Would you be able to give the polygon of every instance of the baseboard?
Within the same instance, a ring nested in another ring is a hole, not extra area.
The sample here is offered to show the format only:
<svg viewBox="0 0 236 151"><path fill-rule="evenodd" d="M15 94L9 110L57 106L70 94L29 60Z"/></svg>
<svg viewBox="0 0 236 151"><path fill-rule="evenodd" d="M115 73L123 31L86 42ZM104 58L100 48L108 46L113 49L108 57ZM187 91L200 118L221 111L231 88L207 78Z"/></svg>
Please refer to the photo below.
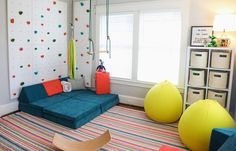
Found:
<svg viewBox="0 0 236 151"><path fill-rule="evenodd" d="M6 104L0 105L0 117L7 114L11 113L18 110L18 101L16 101Z"/></svg>
<svg viewBox="0 0 236 151"><path fill-rule="evenodd" d="M140 98L131 96L123 95L119 95L120 103L131 105L135 106L144 107L144 98Z"/></svg>

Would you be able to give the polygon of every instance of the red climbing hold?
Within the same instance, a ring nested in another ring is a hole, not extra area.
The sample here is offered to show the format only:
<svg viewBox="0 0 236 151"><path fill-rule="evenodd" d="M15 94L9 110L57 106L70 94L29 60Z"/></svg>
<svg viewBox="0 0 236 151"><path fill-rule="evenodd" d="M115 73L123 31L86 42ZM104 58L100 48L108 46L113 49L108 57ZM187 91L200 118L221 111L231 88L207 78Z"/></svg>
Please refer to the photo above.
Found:
<svg viewBox="0 0 236 151"><path fill-rule="evenodd" d="M10 19L10 21L13 25L15 21L12 17L12 19Z"/></svg>

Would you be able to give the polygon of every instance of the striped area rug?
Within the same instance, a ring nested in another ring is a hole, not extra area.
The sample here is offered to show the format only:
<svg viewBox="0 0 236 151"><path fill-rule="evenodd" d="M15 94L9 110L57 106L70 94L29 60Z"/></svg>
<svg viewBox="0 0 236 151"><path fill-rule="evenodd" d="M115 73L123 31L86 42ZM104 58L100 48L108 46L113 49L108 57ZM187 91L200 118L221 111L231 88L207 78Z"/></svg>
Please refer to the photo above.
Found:
<svg viewBox="0 0 236 151"><path fill-rule="evenodd" d="M177 130L177 123L171 124L159 124L148 119L143 111L134 110L118 106L116 106L111 109L93 120L80 128L73 130L40 118L21 112L4 117L0 119L0 150L15 150L19 151L24 150L57 150L52 144L52 139L55 133L59 133L70 139L79 141L83 141L94 138L105 132L108 128L111 132L112 140L100 150L104 151L108 150L121 151L125 150L134 151L146 151L159 150L159 147L164 144L178 148L186 149L180 140Z"/></svg>

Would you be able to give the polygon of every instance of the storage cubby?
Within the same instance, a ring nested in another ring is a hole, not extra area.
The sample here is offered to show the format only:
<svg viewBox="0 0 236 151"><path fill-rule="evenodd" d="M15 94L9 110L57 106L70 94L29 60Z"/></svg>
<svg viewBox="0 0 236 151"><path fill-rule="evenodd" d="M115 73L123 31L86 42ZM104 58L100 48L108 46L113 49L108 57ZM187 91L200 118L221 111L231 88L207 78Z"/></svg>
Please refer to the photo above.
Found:
<svg viewBox="0 0 236 151"><path fill-rule="evenodd" d="M226 104L227 96L227 92L221 91L212 90L208 90L208 97L206 98L216 100L220 103L218 104L220 104L224 107L227 107L225 106Z"/></svg>
<svg viewBox="0 0 236 151"><path fill-rule="evenodd" d="M198 47L188 47L187 55L186 68L185 90L184 95L184 110L193 103L201 99L212 99L217 101L224 107L228 110L230 106L231 90L232 85L234 60L234 55L232 55L234 50L230 48L220 48Z"/></svg>
<svg viewBox="0 0 236 151"><path fill-rule="evenodd" d="M227 87L228 81L227 83L228 79L228 72L226 71L227 72L221 71L210 71L209 74L209 84L208 84L210 88L226 89Z"/></svg>
<svg viewBox="0 0 236 151"><path fill-rule="evenodd" d="M217 51L215 50L211 52L211 68L216 68L229 69L230 67L230 59L231 53L228 51Z"/></svg>
<svg viewBox="0 0 236 151"><path fill-rule="evenodd" d="M189 75L189 82L188 84L192 86L205 86L205 72L206 74L205 70L191 69L190 68Z"/></svg>
<svg viewBox="0 0 236 151"><path fill-rule="evenodd" d="M205 68L207 67L208 55L208 51L201 51L195 50L197 51L192 50L194 51L191 51L191 55L190 64L191 67L198 67Z"/></svg>
<svg viewBox="0 0 236 151"><path fill-rule="evenodd" d="M191 104L199 100L204 99L205 95L205 90L203 89L189 88L188 87L187 102L189 104Z"/></svg>

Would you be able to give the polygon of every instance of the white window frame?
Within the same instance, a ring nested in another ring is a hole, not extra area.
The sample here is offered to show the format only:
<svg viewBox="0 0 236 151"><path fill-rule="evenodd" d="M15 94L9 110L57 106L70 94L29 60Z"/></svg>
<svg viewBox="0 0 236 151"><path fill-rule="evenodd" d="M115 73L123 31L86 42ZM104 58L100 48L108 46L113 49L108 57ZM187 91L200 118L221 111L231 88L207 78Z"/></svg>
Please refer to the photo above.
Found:
<svg viewBox="0 0 236 151"><path fill-rule="evenodd" d="M131 80L127 79L120 78L116 78L112 77L111 79L111 83L126 85L130 86L134 86L146 88L150 88L156 83L140 81L137 80L138 60L138 55L139 49L138 51L139 35L138 37L139 31L139 16L140 12L160 12L177 11L181 13L182 22L181 41L180 55L179 68L179 78L177 87L179 88L181 92L183 92L184 86L185 69L186 51L187 47L188 27L188 20L189 22L188 15L188 9L186 9L186 5L182 5L187 1L181 0L158 0L160 1L137 2L127 3L113 4L110 5L110 13L113 14L122 14L127 13L132 14L134 15L133 38L133 46L132 73ZM99 56L99 48L100 40L99 42L100 37L99 33L100 29L100 16L105 15L106 11L106 9L105 5L99 5L97 6L96 7L96 25L95 29L96 33L96 57L95 64L97 65L98 64Z"/></svg>

